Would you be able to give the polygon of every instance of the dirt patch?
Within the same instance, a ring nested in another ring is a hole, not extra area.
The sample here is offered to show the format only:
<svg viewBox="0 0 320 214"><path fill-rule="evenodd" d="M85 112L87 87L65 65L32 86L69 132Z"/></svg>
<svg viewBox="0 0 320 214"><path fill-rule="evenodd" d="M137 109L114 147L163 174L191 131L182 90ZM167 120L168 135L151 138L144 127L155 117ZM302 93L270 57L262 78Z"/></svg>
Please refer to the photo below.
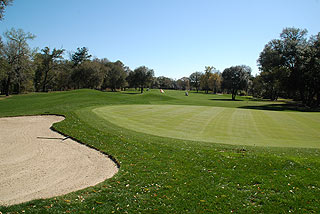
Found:
<svg viewBox="0 0 320 214"><path fill-rule="evenodd" d="M63 120L65 118L58 116L27 116L25 117L20 117L0 118L0 205L10 205L24 202L35 199L48 198L61 195L95 185L114 175L118 170L116 164L105 155L100 152L83 145L63 136L56 132L49 130L52 124Z"/></svg>

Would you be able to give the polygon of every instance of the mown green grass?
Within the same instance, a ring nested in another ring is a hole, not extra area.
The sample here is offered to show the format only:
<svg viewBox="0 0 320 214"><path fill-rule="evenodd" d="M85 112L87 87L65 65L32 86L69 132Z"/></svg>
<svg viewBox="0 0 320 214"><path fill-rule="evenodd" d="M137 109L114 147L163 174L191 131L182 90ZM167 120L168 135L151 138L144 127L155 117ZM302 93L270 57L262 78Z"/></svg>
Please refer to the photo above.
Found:
<svg viewBox="0 0 320 214"><path fill-rule="evenodd" d="M24 213L88 213L92 212L101 213L212 213L282 213L290 212L303 213L319 213L320 191L320 183L319 179L320 165L318 149L265 147L219 144L215 144L211 142L184 140L147 134L124 128L97 115L93 110L104 106L129 105L179 105L200 106L229 108L231 110L275 107L278 113L284 112L293 113L294 108L287 108L286 104L268 102L252 101L248 98L239 98L239 101L227 101L230 97L226 95L211 95L191 93L188 97L184 96L184 92L174 91L166 91L165 96L156 91L147 92L143 94L117 93L107 93L89 90L80 90L76 91L14 96L0 101L0 116L28 115L33 114L63 114L67 119L53 126L58 130L107 153L115 157L121 165L119 173L112 178L96 186L58 197L45 200L37 200L18 205L7 207L0 207L1 212ZM191 120L189 127L196 128ZM255 138L259 142L259 135ZM310 113L305 113L313 115L318 113Z"/></svg>
<svg viewBox="0 0 320 214"><path fill-rule="evenodd" d="M139 132L166 137L176 138L186 140L202 141L228 144L261 146L292 147L320 148L320 113L288 112L281 112L261 110L259 111L255 110L221 107L195 106L171 105L115 105L101 107L93 110L93 112L107 120L119 126Z"/></svg>

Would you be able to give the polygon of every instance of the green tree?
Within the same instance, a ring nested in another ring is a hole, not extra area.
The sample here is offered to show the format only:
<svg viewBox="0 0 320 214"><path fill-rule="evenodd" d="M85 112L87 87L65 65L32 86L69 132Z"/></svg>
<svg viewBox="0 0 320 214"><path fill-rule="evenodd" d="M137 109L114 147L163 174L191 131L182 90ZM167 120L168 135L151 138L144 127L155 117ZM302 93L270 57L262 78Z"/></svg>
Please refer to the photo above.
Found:
<svg viewBox="0 0 320 214"><path fill-rule="evenodd" d="M91 56L90 54L89 56L89 51L87 47L83 47L81 48L77 48L77 51L71 55L71 60L74 64L74 68L75 67L85 61L90 60Z"/></svg>
<svg viewBox="0 0 320 214"><path fill-rule="evenodd" d="M306 98L305 99L305 103L309 106L320 106L320 34L319 32L316 36L312 36L309 41L309 47L307 53L307 60L304 75L306 92L305 94Z"/></svg>
<svg viewBox="0 0 320 214"><path fill-rule="evenodd" d="M127 81L130 88L135 88L137 91L138 86L139 88L138 82L138 78L137 80L138 76L137 77L136 72L132 71L131 70L128 74L128 75L126 79L126 81Z"/></svg>
<svg viewBox="0 0 320 214"><path fill-rule="evenodd" d="M107 66L108 68L105 77L103 85L103 88L111 88L112 91L116 91L116 89L120 89L124 87L125 87L127 75L126 68L122 62L120 61L118 61L114 63L108 63Z"/></svg>
<svg viewBox="0 0 320 214"><path fill-rule="evenodd" d="M235 98L239 90L241 90L246 89L251 73L251 68L248 66L243 65L239 66L233 66L224 70L222 74L223 81L222 83L222 87L230 91L232 95L232 100L235 100Z"/></svg>
<svg viewBox="0 0 320 214"><path fill-rule="evenodd" d="M13 1L14 0L0 0L0 20L2 20L4 15L5 9L6 7L10 5Z"/></svg>
<svg viewBox="0 0 320 214"><path fill-rule="evenodd" d="M100 89L103 82L105 70L105 67L101 64L97 62L91 61L85 61L81 63L81 64L74 68L71 75L71 79L74 85L74 87L79 89L81 88Z"/></svg>
<svg viewBox="0 0 320 214"><path fill-rule="evenodd" d="M200 83L201 77L203 74L200 72L196 72L192 73L189 77L190 81L190 85L195 88L196 88L197 94L200 87Z"/></svg>
<svg viewBox="0 0 320 214"><path fill-rule="evenodd" d="M262 71L260 74L260 77L263 83L264 88L264 92L262 94L263 98L269 99L273 101L277 100L283 90L283 86L282 81L287 77L285 76L287 72L282 68L274 68L266 71Z"/></svg>
<svg viewBox="0 0 320 214"><path fill-rule="evenodd" d="M157 77L157 80L159 84L159 87L162 89L175 89L175 81L172 79L164 76L161 76Z"/></svg>
<svg viewBox="0 0 320 214"><path fill-rule="evenodd" d="M6 31L4 35L6 39L2 49L2 53L3 59L5 59L9 67L6 71L6 79L3 83L4 90L7 97L10 92L10 90L14 83L15 88L14 90L18 93L20 93L22 83L25 82L30 75L28 73L31 67L31 62L32 52L28 44L28 40L32 40L36 37L30 33L26 33L21 29L15 30L13 27L10 31Z"/></svg>
<svg viewBox="0 0 320 214"><path fill-rule="evenodd" d="M288 79L284 82L285 86L289 93L294 94L295 97L300 96L301 101L304 101L304 91L305 93L304 76L303 71L304 69L305 53L307 46L307 38L306 40L307 31L306 29L290 28L285 28L280 35L281 40L281 44L280 55L282 59L280 67L288 72Z"/></svg>
<svg viewBox="0 0 320 214"><path fill-rule="evenodd" d="M267 80L266 85L270 91L273 87L276 90L282 87L285 89L289 96L293 97L297 99L299 95L301 100L304 100L305 86L304 81L305 56L307 48L307 41L306 36L308 31L304 29L292 28L285 28L280 35L280 39L275 39L268 43L263 50L260 55L258 62L260 66L260 70L263 72L266 77L265 79ZM283 79L279 78L283 76Z"/></svg>
<svg viewBox="0 0 320 214"><path fill-rule="evenodd" d="M263 83L262 79L260 75L255 76L257 77L251 77L251 85L249 89L249 95L250 93L253 97L260 98L262 97L264 92L265 92Z"/></svg>
<svg viewBox="0 0 320 214"><path fill-rule="evenodd" d="M268 92L271 93L270 98L273 99L277 96L277 91L285 91L287 96L294 99L302 101L305 105L310 106L317 104L318 78L318 64L317 49L319 45L317 42L317 36L312 37L307 41L307 30L296 28L285 28L280 35L280 39L273 40L267 44L261 53L258 61L261 72L261 76Z"/></svg>
<svg viewBox="0 0 320 214"><path fill-rule="evenodd" d="M75 86L74 85L71 76L72 76L73 68L73 62L72 62L68 60L61 60L59 63L59 65L55 71L55 77L52 81L54 82L52 88L53 86L53 90L57 91L61 91L71 89Z"/></svg>
<svg viewBox="0 0 320 214"><path fill-rule="evenodd" d="M265 98L273 100L277 100L278 97L281 91L284 86L285 79L288 75L289 71L288 68L284 67L285 59L281 55L282 50L283 46L282 41L278 39L274 39L267 44L264 49L261 53L258 60L259 68L261 72L259 80L263 82L263 86L264 92L260 94Z"/></svg>
<svg viewBox="0 0 320 214"><path fill-rule="evenodd" d="M151 88L155 89L159 89L160 87L160 83L157 77L153 77L152 83L151 84Z"/></svg>
<svg viewBox="0 0 320 214"><path fill-rule="evenodd" d="M154 72L153 70L148 68L145 66L140 66L133 71L134 79L137 82L135 83L139 88L140 86L141 93L143 93L144 88L150 86L153 80Z"/></svg>
<svg viewBox="0 0 320 214"><path fill-rule="evenodd" d="M36 69L35 74L34 82L36 91L39 91L41 86L43 92L47 92L47 87L48 83L52 81L52 80L55 76L55 74L49 74L54 71L58 65L59 65L57 61L63 58L62 53L63 55L64 49L56 49L54 48L50 53L50 48L46 47L40 51L42 51L42 53L37 53L36 58L37 58L39 62Z"/></svg>

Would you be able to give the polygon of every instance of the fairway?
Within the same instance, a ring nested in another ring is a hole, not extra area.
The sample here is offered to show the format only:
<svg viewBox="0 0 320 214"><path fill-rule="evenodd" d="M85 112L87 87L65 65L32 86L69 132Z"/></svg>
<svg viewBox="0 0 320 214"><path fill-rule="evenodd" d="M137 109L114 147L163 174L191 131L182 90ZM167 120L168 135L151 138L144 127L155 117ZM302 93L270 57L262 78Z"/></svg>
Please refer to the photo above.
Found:
<svg viewBox="0 0 320 214"><path fill-rule="evenodd" d="M93 110L97 115L121 127L148 134L179 139L228 144L260 146L289 147L320 148L320 113L283 112L260 110L253 110L223 107L196 106L174 105L114 105L110 106L100 107Z"/></svg>

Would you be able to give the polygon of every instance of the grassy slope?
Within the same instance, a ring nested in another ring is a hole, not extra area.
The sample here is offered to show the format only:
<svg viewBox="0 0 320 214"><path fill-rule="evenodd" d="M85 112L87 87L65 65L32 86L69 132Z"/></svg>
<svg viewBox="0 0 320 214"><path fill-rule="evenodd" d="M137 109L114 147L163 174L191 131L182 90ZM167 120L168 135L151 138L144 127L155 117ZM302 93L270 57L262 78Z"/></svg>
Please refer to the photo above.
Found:
<svg viewBox="0 0 320 214"><path fill-rule="evenodd" d="M192 94L188 97L184 97L182 92L168 91L166 96L160 96L156 91L143 94L105 93L88 90L67 92L16 96L0 101L0 116L7 116L33 114L64 114L68 118L64 121L53 126L59 130L108 153L113 155L121 164L120 172L113 178L93 187L53 199L32 201L24 204L7 207L0 207L1 212L30 212L37 213L50 212L54 213L67 212L85 213L92 211L104 213L118 212L175 213L195 212L200 213L212 212L227 213L234 211L238 213L257 212L288 212L289 210L297 212L319 212L320 193L319 168L319 150L315 149L273 148L242 146L233 146L180 140L149 135L121 128L105 120L93 113L92 109L105 105L134 104L160 104L216 106L235 108L253 108L274 105L274 103L259 102L246 100L233 102L222 100L227 97L199 94ZM285 109L277 105L276 110Z"/></svg>

